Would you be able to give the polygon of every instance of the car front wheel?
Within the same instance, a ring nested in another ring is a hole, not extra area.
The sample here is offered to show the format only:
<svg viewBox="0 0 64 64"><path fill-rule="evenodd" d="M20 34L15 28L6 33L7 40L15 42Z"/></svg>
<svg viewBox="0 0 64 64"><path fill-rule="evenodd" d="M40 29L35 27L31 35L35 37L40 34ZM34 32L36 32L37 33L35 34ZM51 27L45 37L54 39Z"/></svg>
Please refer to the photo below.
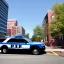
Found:
<svg viewBox="0 0 64 64"><path fill-rule="evenodd" d="M39 55L40 53L40 49L38 48L33 48L32 50L32 54L35 55Z"/></svg>

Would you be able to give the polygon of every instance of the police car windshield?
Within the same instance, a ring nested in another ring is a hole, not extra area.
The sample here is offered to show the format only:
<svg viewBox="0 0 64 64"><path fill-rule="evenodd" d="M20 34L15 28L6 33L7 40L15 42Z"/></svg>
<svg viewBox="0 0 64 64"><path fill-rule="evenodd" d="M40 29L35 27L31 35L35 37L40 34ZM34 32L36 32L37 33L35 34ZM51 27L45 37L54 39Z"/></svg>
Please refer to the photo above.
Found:
<svg viewBox="0 0 64 64"><path fill-rule="evenodd" d="M29 42L33 42L31 40L25 37L24 39L28 41Z"/></svg>

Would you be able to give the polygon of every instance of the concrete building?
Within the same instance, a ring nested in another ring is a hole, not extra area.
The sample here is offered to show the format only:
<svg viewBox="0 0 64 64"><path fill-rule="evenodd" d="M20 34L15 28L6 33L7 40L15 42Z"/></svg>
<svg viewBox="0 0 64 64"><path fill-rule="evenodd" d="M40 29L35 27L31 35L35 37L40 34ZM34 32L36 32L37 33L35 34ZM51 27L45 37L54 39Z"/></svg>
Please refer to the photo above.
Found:
<svg viewBox="0 0 64 64"><path fill-rule="evenodd" d="M25 35L25 31L23 27L22 26L18 26L17 21L18 20L8 20L7 25L7 36L13 36L19 34L23 35L24 37Z"/></svg>
<svg viewBox="0 0 64 64"><path fill-rule="evenodd" d="M8 5L6 1L4 0L0 0L0 38L4 38L6 34L7 30L7 25L8 13Z"/></svg>
<svg viewBox="0 0 64 64"><path fill-rule="evenodd" d="M43 21L42 28L43 26L44 32L44 42L45 40L46 44L51 45L51 43L50 43L52 39L52 37L48 28L49 28L51 21L54 17L54 15L53 11L49 10L46 15Z"/></svg>

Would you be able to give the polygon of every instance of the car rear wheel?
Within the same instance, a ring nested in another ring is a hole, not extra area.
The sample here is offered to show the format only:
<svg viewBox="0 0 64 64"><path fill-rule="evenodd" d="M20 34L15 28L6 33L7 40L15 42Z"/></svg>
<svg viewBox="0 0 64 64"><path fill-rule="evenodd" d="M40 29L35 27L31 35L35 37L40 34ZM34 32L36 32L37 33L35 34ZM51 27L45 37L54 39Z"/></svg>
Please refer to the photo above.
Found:
<svg viewBox="0 0 64 64"><path fill-rule="evenodd" d="M6 54L8 50L7 48L2 48L1 51L3 54Z"/></svg>
<svg viewBox="0 0 64 64"><path fill-rule="evenodd" d="M35 55L39 55L40 53L40 49L38 48L33 48L32 50L32 54Z"/></svg>

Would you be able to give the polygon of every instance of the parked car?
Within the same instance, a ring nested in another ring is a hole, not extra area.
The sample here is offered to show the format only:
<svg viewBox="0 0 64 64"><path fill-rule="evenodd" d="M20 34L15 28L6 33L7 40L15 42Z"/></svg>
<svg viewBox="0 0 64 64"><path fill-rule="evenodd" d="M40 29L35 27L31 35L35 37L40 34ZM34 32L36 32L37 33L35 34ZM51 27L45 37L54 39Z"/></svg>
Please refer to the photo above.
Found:
<svg viewBox="0 0 64 64"><path fill-rule="evenodd" d="M45 50L45 46L44 43L38 42L33 42L30 40L24 37L22 38L12 38L11 37L4 39L0 39L0 47L1 53L6 54L9 50L13 50L11 51L16 50L26 50L24 49L31 51L32 54L37 55L41 53L41 51L44 51Z"/></svg>

